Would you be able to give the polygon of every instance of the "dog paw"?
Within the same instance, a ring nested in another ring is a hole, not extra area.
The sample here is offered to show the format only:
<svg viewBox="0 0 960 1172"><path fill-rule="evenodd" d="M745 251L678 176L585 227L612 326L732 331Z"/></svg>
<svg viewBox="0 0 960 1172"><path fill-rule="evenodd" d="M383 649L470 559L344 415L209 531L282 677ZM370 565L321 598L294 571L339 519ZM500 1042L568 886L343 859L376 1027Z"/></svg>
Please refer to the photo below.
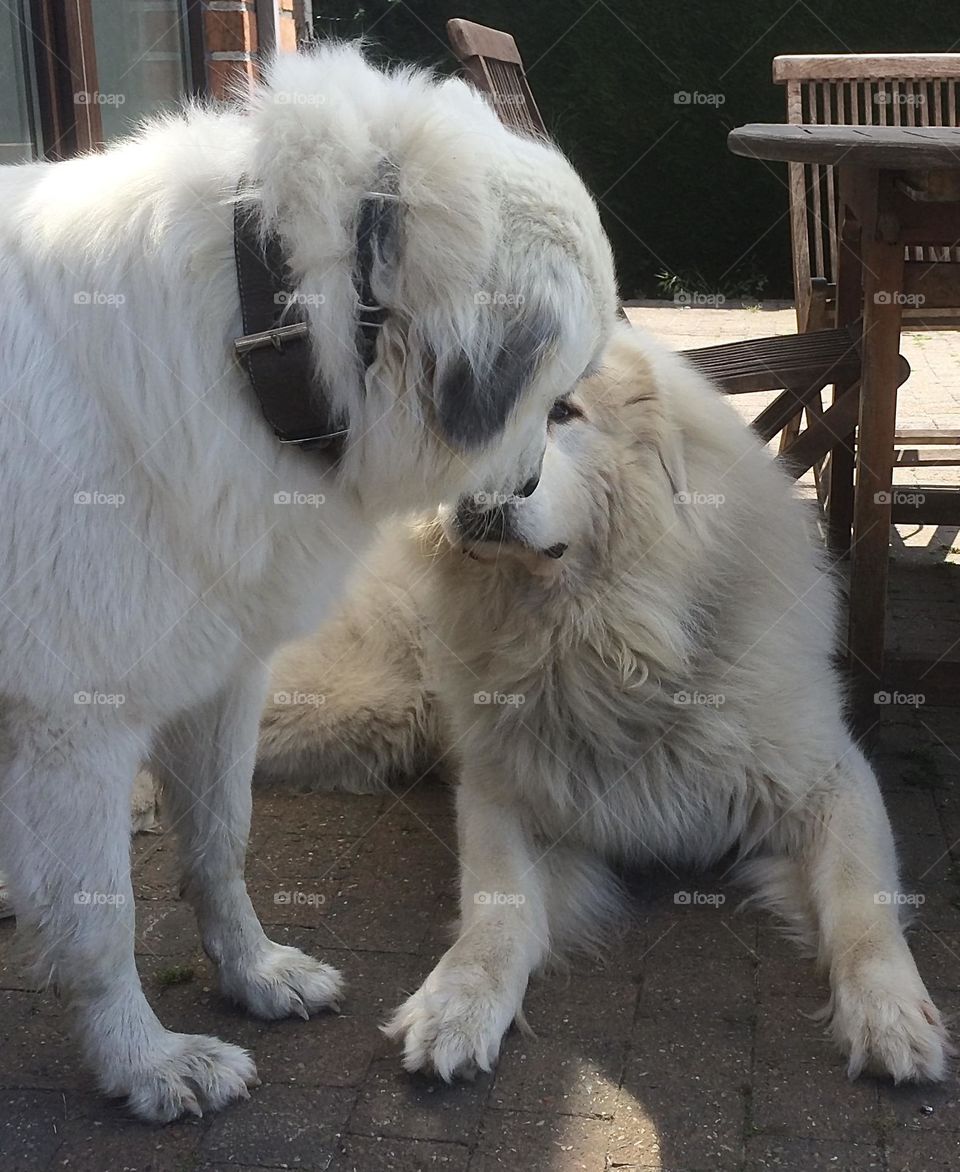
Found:
<svg viewBox="0 0 960 1172"><path fill-rule="evenodd" d="M949 1058L954 1052L939 1013L915 971L895 979L882 967L871 976L861 976L838 985L833 1000L830 1027L835 1040L849 1056L848 1073L852 1079L863 1071L890 1076L894 1082L937 1082L947 1078Z"/></svg>
<svg viewBox="0 0 960 1172"><path fill-rule="evenodd" d="M507 996L483 969L446 967L442 961L419 989L400 1007L382 1030L392 1040L403 1040L403 1065L406 1070L435 1073L448 1082L457 1077L472 1078L479 1069L489 1073L496 1063L502 1038L519 1010L519 1001Z"/></svg>
<svg viewBox="0 0 960 1172"><path fill-rule="evenodd" d="M298 949L268 942L252 961L231 969L221 968L220 976L221 988L225 995L243 1005L256 1016L270 1020L299 1016L306 1020L314 1013L324 1009L338 1011L343 989L343 979L336 969L309 956Z"/></svg>
<svg viewBox="0 0 960 1172"><path fill-rule="evenodd" d="M217 1110L236 1100L249 1098L249 1089L260 1084L251 1055L245 1050L212 1037L164 1032L157 1055L152 1064L134 1071L122 1086L114 1082L103 1088L111 1095L126 1095L130 1111L140 1119L153 1123L167 1123L187 1114L202 1116L204 1110Z"/></svg>

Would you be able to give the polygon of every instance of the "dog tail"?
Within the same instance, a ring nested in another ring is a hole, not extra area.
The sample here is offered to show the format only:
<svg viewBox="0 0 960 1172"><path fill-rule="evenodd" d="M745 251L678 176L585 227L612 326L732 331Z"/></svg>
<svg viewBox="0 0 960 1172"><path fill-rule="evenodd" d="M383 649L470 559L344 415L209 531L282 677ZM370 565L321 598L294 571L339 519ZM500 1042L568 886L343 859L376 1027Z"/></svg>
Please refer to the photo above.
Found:
<svg viewBox="0 0 960 1172"><path fill-rule="evenodd" d="M424 681L421 621L409 597L381 580L366 580L341 612L311 637L282 649L273 663L271 681L261 722L256 771L257 781L291 783L303 789L372 793L383 792L392 780L424 772L440 755L439 720Z"/></svg>

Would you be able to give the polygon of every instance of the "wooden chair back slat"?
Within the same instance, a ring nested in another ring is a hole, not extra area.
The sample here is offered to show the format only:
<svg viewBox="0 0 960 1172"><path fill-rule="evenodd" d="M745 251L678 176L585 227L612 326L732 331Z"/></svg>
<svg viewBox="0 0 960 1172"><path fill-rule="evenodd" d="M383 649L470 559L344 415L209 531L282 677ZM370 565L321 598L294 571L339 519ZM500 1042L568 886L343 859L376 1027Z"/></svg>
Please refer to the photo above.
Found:
<svg viewBox="0 0 960 1172"><path fill-rule="evenodd" d="M786 86L788 123L899 126L957 126L960 122L957 83L960 78L960 53L941 54L780 56L773 60L774 81ZM814 292L837 280L839 211L837 182L832 166L789 164L789 183L798 320L802 330L828 325L823 315L823 293ZM907 260L960 262L960 247L910 245L906 250Z"/></svg>
<svg viewBox="0 0 960 1172"><path fill-rule="evenodd" d="M524 73L522 60L513 37L506 33L461 19L452 19L447 22L448 39L468 79L484 96L494 109L502 122L521 133L535 137L548 138L547 132Z"/></svg>

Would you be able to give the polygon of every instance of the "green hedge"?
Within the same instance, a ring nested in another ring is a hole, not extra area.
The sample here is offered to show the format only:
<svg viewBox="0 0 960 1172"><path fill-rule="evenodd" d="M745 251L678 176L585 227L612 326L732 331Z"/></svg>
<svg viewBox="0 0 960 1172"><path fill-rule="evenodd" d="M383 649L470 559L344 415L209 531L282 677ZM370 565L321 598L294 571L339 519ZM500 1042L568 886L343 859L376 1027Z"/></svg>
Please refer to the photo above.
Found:
<svg viewBox="0 0 960 1172"><path fill-rule="evenodd" d="M953 0L695 0L653 3L638 0L525 0L458 0L363 0L313 0L317 35L369 36L375 55L454 69L455 63L445 44L445 21L455 15L507 30L515 36L545 122L598 197L617 258L622 291L626 297L658 295L658 273L679 273L707 291L791 296L786 166L734 158L724 146L727 130L744 122L779 121L784 118L784 91L771 82L771 59L779 53L947 51L960 37ZM677 105L676 93L715 95Z"/></svg>

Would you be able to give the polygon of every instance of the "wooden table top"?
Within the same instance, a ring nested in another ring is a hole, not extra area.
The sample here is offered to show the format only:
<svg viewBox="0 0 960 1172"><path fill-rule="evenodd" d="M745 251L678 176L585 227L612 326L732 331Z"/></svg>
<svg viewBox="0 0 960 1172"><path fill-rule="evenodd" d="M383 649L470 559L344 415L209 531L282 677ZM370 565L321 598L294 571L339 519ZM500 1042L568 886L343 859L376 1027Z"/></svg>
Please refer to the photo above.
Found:
<svg viewBox="0 0 960 1172"><path fill-rule="evenodd" d="M946 127L797 125L793 124L750 124L731 130L727 140L729 149L736 155L768 160L850 165L893 170L960 169L960 128Z"/></svg>

